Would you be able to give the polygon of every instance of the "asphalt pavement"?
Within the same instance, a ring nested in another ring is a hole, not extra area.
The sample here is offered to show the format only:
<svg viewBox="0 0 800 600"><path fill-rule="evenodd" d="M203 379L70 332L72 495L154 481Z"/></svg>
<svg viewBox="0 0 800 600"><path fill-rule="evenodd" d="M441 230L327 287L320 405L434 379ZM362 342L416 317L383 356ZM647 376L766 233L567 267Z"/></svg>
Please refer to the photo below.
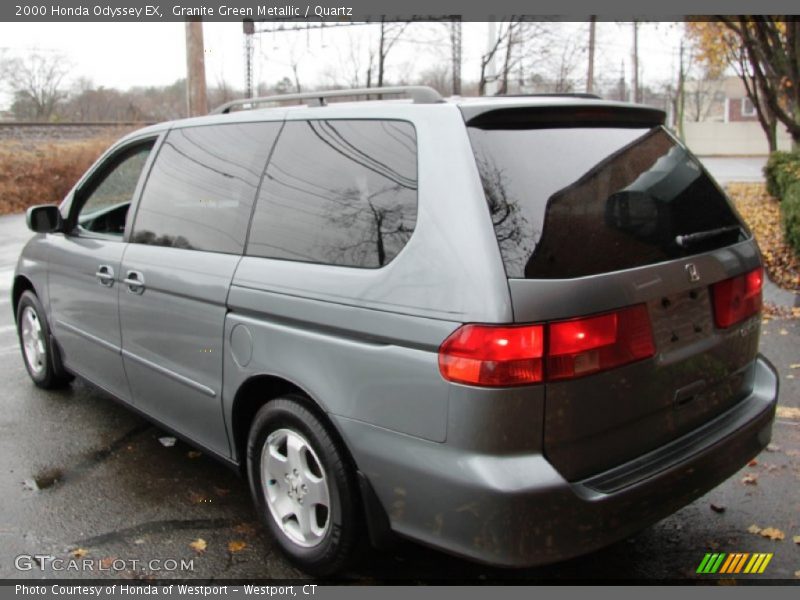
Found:
<svg viewBox="0 0 800 600"><path fill-rule="evenodd" d="M763 168L766 163L766 156L723 157L719 156L699 156L700 160L709 172L720 184L725 185L732 182L743 182L747 183L764 181Z"/></svg>
<svg viewBox="0 0 800 600"><path fill-rule="evenodd" d="M112 577L138 579L181 577L220 580L235 578L303 578L302 574L288 564L258 524L244 479L179 441L169 448L158 440L167 435L80 380L58 393L41 391L30 383L18 347L9 298L13 267L22 244L28 237L22 216L0 217L0 560L0 578L13 579ZM780 371L782 407L774 427L773 445L724 484L677 513L632 538L585 557L537 569L501 570L475 565L408 542L400 542L389 552L366 552L359 565L341 578L359 583L392 580L408 582L511 580L533 582L557 579L646 580L713 577L694 573L706 552L762 552L775 554L764 574L750 577L762 579L793 579L800 568L800 546L792 540L800 534L800 322L776 319L763 326L762 350ZM95 572L39 570L50 559L27 560L26 555L45 555L65 559L76 557L95 561ZM784 539L774 539L749 531L754 526L773 535ZM173 570L171 560L188 561L183 570Z"/></svg>

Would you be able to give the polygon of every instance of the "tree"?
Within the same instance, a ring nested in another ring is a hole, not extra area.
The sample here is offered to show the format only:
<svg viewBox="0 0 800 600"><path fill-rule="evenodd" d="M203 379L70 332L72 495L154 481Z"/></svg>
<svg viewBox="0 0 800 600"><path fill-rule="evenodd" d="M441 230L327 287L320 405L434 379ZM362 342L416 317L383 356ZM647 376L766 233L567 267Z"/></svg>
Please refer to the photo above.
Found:
<svg viewBox="0 0 800 600"><path fill-rule="evenodd" d="M500 93L507 93L508 83L508 74L516 63L518 54L514 54L514 46L518 41L517 31L521 21L512 19L505 23L499 22L497 35L480 59L479 95L485 95L490 74L486 72L497 56L502 54L504 57L501 80Z"/></svg>
<svg viewBox="0 0 800 600"><path fill-rule="evenodd" d="M53 117L58 104L68 96L63 84L70 66L66 58L59 53L47 53L31 52L25 56L4 60L0 66L0 74L12 92L14 100L12 109L18 119L28 119L46 121Z"/></svg>
<svg viewBox="0 0 800 600"><path fill-rule="evenodd" d="M722 70L726 66L732 67L742 80L748 96L756 109L757 116L767 136L772 151L776 148L775 128L778 121L785 126L792 138L794 147L800 147L800 21L790 16L719 16L717 22L690 22L686 30L700 48L700 55L710 67Z"/></svg>
<svg viewBox="0 0 800 600"><path fill-rule="evenodd" d="M378 49L377 56L377 87L381 87L384 85L385 65L386 59L391 49L400 38L403 33L410 23L404 22L387 23L382 16L380 23L380 28Z"/></svg>

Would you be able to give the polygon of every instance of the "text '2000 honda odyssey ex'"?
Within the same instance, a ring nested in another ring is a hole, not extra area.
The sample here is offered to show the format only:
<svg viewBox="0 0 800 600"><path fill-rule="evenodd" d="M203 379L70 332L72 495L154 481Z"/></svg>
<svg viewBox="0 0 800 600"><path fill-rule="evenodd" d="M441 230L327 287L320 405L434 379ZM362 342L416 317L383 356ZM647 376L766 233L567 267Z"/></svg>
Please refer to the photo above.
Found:
<svg viewBox="0 0 800 600"><path fill-rule="evenodd" d="M504 566L540 565L598 549L654 523L718 485L763 449L770 440L778 383L774 370L758 352L763 273L758 247L727 199L696 159L663 126L661 111L586 97L515 97L442 100L431 88L383 88L381 95L410 95L409 99L327 103L358 91L332 91L235 102L210 116L151 126L120 139L85 175L60 205L30 208L27 221L35 234L19 258L12 299L25 362L34 383L48 389L78 375L248 476L257 512L287 555L308 573L329 574L341 569L362 539L380 545L394 533L472 560Z"/></svg>

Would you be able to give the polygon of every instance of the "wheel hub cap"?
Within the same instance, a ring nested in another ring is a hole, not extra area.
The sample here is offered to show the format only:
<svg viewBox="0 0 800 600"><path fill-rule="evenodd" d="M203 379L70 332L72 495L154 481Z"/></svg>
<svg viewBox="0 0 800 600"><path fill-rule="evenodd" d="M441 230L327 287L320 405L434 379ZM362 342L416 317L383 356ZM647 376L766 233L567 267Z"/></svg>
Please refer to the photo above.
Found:
<svg viewBox="0 0 800 600"><path fill-rule="evenodd" d="M27 364L32 372L36 375L40 375L45 370L46 364L46 350L44 334L41 323L35 310L30 306L26 306L22 314L20 324L20 328L23 351Z"/></svg>
<svg viewBox="0 0 800 600"><path fill-rule="evenodd" d="M262 450L261 472L267 504L270 514L282 532L293 542L302 547L312 547L321 543L330 528L330 492L326 474L315 452L305 437L292 429L279 429L269 434Z"/></svg>

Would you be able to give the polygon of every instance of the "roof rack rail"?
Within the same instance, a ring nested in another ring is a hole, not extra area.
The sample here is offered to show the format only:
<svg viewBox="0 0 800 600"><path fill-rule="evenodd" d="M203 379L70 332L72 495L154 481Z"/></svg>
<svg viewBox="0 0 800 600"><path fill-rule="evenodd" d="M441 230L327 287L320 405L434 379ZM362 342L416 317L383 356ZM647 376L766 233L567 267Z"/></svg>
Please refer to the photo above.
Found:
<svg viewBox="0 0 800 600"><path fill-rule="evenodd" d="M326 106L326 98L371 95L409 95L415 103L426 104L443 102L442 96L434 89L427 86L395 86L393 87L381 87L327 90L311 92L285 94L234 100L221 105L213 110L210 114L225 114L230 112L232 108L239 106L248 106L252 108L260 104L298 100L315 100L317 106Z"/></svg>
<svg viewBox="0 0 800 600"><path fill-rule="evenodd" d="M497 94L493 97L561 97L571 97L589 99L602 99L600 96L592 93L579 92L570 93L566 92L564 93L542 93L520 94Z"/></svg>

